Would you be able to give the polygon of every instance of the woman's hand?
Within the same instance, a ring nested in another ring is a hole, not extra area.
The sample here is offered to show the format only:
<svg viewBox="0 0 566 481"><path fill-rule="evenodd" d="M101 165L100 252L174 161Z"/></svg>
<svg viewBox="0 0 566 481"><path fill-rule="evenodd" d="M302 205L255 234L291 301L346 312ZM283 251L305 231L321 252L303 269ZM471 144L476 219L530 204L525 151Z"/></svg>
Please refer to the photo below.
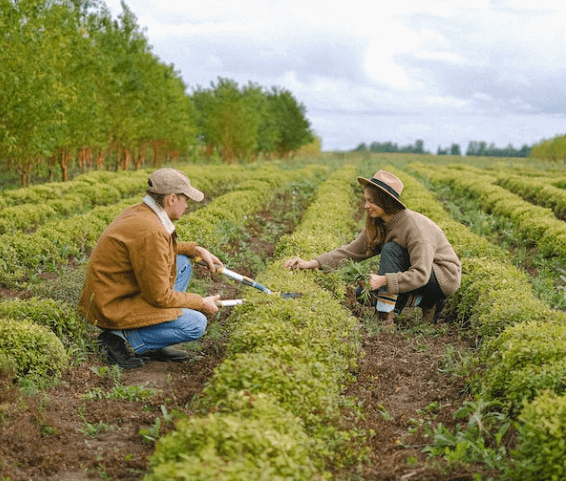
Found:
<svg viewBox="0 0 566 481"><path fill-rule="evenodd" d="M387 283L386 276L382 276L374 274L370 274L369 279L370 290L376 290L382 287L387 285Z"/></svg>
<svg viewBox="0 0 566 481"><path fill-rule="evenodd" d="M296 269L311 269L320 268L319 262L315 259L310 261L306 261L296 256L295 258L285 261L284 266L285 268Z"/></svg>

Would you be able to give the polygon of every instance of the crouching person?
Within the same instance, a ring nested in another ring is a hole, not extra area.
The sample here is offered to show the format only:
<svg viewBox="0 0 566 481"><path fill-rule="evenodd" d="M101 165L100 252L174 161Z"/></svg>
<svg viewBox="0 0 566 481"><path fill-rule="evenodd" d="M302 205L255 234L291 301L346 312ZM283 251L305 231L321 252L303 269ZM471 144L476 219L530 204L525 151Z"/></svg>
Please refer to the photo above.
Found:
<svg viewBox="0 0 566 481"><path fill-rule="evenodd" d="M307 261L300 258L288 259L284 267L304 269L337 267L342 260L349 259L358 262L380 254L378 273L370 275L366 283L370 287L369 296L362 295L364 291L360 286L356 293L360 302L375 306L379 317L385 325L393 326L395 317L409 304L421 307L424 321L435 322L448 296L456 292L461 282L461 262L441 228L426 216L407 208L400 200L403 184L400 179L387 171L379 170L370 180L359 176L358 180L364 187L364 208L367 214L365 229L351 243Z"/></svg>
<svg viewBox="0 0 566 481"><path fill-rule="evenodd" d="M216 264L223 263L206 249L193 242L178 242L174 222L182 216L189 200L201 202L205 195L191 186L190 181L184 173L174 169L165 168L155 171L149 178L146 194L141 203L127 208L108 227L99 240L89 260L85 281L77 309L91 323L103 329L98 338L99 345L109 364L129 369L143 366L145 360L182 361L188 358L187 352L170 346L201 338L207 326L207 318L215 315L218 310L216 303L219 296L202 297L196 294L186 292L192 271L191 257L199 256L213 272Z"/></svg>

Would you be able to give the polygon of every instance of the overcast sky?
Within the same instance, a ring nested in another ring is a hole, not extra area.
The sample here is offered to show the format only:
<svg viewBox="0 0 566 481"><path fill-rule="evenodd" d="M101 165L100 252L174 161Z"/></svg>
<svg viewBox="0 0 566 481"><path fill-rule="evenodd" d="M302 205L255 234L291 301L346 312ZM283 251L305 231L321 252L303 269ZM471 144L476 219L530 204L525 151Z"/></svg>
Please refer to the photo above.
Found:
<svg viewBox="0 0 566 481"><path fill-rule="evenodd" d="M444 149L457 142L464 152L470 141L482 140L502 148L511 143L517 148L566 132L566 2L562 0L441 0L364 0L126 0L127 4L136 16L157 56L165 63L173 63L189 87L208 86L220 76L236 80L241 86L251 81L267 88L277 86L288 89L305 105L312 127L322 139L324 150L349 150L361 143L394 141L401 146L424 140L425 148L435 153L439 144ZM105 0L114 17L121 13L120 0Z"/></svg>

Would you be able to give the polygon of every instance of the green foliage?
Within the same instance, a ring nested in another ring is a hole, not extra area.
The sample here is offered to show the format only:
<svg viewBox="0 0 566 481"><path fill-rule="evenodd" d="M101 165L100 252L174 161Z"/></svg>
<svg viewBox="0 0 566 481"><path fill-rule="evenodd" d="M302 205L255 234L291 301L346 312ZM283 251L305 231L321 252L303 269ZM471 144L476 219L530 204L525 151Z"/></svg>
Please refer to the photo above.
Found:
<svg viewBox="0 0 566 481"><path fill-rule="evenodd" d="M82 320L76 312L75 307L58 300L35 298L22 300L18 298L0 301L0 318L9 318L17 320L23 320L27 319L44 326L50 329L67 346L74 344L77 340L85 335L87 327L87 323Z"/></svg>
<svg viewBox="0 0 566 481"><path fill-rule="evenodd" d="M0 354L10 357L16 364L18 376L34 376L57 375L68 364L68 357L60 340L47 328L29 320L0 319Z"/></svg>
<svg viewBox="0 0 566 481"><path fill-rule="evenodd" d="M309 457L309 439L302 431L296 420L272 404L269 410L259 406L260 416L245 417L222 414L211 414L204 418L195 418L179 421L175 431L159 440L151 464L152 468L149 474L144 477L145 481L212 479L223 481L235 481L243 479L266 480L284 479L301 481L320 478L320 467ZM257 404L262 404L261 397Z"/></svg>
<svg viewBox="0 0 566 481"><path fill-rule="evenodd" d="M489 341L485 346L483 355L487 368L481 377L481 386L485 393L494 398L500 398L505 402L510 412L518 412L524 399L532 399L544 389L553 389L560 394L566 390L565 365L564 360L566 353L566 325L563 315L555 314L553 318L537 321L519 323L508 328L496 338Z"/></svg>
<svg viewBox="0 0 566 481"><path fill-rule="evenodd" d="M504 442L504 437L511 427L512 423L505 415L497 411L497 403L487 401L480 398L472 402L465 402L463 406L454 413L454 419L468 420L466 425L457 424L454 434L440 423L434 428L432 444L423 450L434 456L442 455L451 467L460 463L469 464L480 462L494 469L500 469L504 467L508 454Z"/></svg>
<svg viewBox="0 0 566 481"><path fill-rule="evenodd" d="M517 424L518 440L518 448L514 453L516 461L509 473L509 479L521 480L530 479L544 481L557 481L565 478L566 472L566 438L564 434L566 427L566 396L561 396L551 392L545 392L530 402L526 403L521 413Z"/></svg>
<svg viewBox="0 0 566 481"><path fill-rule="evenodd" d="M526 275L511 265L487 258L472 257L463 259L463 275L461 289L454 295L454 303L462 316L468 317L473 331L482 336L493 336L504 330L508 326L518 322L548 318L550 309L534 297Z"/></svg>
<svg viewBox="0 0 566 481"><path fill-rule="evenodd" d="M563 161L566 157L566 135L558 136L551 139L542 141L538 144L533 146L531 150L531 156L537 159L556 161Z"/></svg>
<svg viewBox="0 0 566 481"><path fill-rule="evenodd" d="M246 159L253 155L261 153L268 156L274 154L285 157L314 140L304 105L298 102L289 91L274 87L270 90L266 90L251 82L241 88L234 80L219 77L217 83L212 82L207 90L199 86L193 91L192 96L198 119L198 128L210 156L215 150L221 152L224 161L229 162L235 159Z"/></svg>

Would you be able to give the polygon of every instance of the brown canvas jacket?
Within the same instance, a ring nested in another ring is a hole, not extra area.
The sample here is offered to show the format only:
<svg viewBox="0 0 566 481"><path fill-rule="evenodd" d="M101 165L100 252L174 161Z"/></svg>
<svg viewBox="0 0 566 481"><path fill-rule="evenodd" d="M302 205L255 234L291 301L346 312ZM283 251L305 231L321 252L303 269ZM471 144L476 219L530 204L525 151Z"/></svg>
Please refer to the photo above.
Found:
<svg viewBox="0 0 566 481"><path fill-rule="evenodd" d="M181 308L202 309L204 303L200 295L177 292L173 289L176 276L176 254L183 254L193 258L196 244L192 242L176 243L176 231L172 235L168 234L157 216L150 207L142 203L128 208L113 221L101 237L91 256L86 275L85 283L78 305L78 310L91 323L107 329L128 329L144 327L175 319L181 315Z"/></svg>

